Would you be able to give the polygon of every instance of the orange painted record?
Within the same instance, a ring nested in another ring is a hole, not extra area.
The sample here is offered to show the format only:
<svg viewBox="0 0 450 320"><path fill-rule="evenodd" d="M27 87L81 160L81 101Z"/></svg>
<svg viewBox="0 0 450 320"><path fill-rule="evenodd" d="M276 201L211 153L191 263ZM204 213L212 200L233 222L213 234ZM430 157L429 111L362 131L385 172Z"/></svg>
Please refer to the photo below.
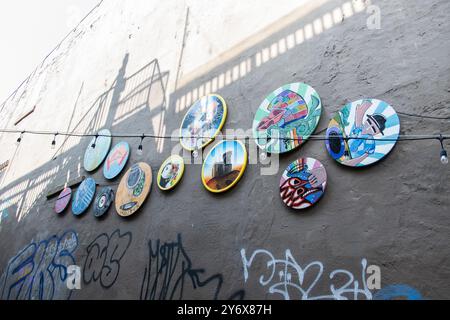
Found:
<svg viewBox="0 0 450 320"><path fill-rule="evenodd" d="M151 190L152 180L152 172L151 167L146 163L140 162L133 165L125 174L121 180L116 193L115 204L116 210L119 215L125 217L129 216L136 212L141 207Z"/></svg>

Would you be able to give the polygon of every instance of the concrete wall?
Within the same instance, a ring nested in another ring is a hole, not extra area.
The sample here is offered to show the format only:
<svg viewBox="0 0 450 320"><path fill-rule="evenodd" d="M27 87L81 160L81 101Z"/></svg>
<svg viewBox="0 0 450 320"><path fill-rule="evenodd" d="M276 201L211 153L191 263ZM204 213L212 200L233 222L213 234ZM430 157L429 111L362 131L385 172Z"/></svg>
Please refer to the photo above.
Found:
<svg viewBox="0 0 450 320"><path fill-rule="evenodd" d="M93 176L99 185L118 186L119 180L106 182L100 170L91 175L83 171L82 159L90 138L57 138L58 150L50 150L51 136L25 136L18 148L14 145L17 135L0 134L0 162L11 161L0 182L0 254L0 298L106 299L215 298L353 298L357 281L357 299L396 296L450 299L449 238L449 169L439 163L439 141L399 142L387 159L369 168L354 170L340 166L328 156L323 142L310 141L296 151L280 156L279 170L273 175L261 175L262 163L249 165L241 181L226 194L212 195L200 183L201 164L188 164L182 182L172 192L161 192L155 185L143 208L136 215L123 220L112 207L106 219L94 219L92 209L78 219L69 212L59 216L53 212L55 199L46 199L47 191L80 175ZM450 46L449 2L445 0L415 1L289 1L216 1L204 1L105 1L42 63L19 90L0 107L2 128L84 132L91 133L106 127L114 133L143 132L169 136L177 129L188 107L201 95L215 91L226 99L230 111L224 129L250 129L255 110L267 93L285 83L301 81L312 85L322 97L323 113L318 129L324 128L335 111L348 102L365 97L384 99L398 111L440 116L449 116L450 66L448 57ZM300 156L316 157L326 166L329 181L325 196L316 206L302 213L289 210L279 198L278 183L283 169ZM165 139L145 139L143 157L133 152L127 167L138 161L148 162L155 173L178 142ZM401 116L401 134L450 133L450 122ZM82 272L82 290L68 290L64 281L67 265L80 265ZM380 266L382 291L363 289L369 265ZM368 29L366 8L372 4L381 10L381 29ZM16 118L36 104L36 111L15 127ZM135 152L139 139L127 139ZM248 141L247 146L252 149L255 143Z"/></svg>

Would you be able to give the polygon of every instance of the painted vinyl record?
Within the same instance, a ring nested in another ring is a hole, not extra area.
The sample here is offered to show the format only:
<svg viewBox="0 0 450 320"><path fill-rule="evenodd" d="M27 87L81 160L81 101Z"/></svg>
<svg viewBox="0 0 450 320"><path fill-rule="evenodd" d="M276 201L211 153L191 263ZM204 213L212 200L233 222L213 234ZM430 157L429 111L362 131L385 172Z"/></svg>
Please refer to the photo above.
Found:
<svg viewBox="0 0 450 320"><path fill-rule="evenodd" d="M72 211L74 215L79 215L83 213L89 206L93 199L96 189L96 184L95 180L89 177L84 180L78 187L72 200Z"/></svg>
<svg viewBox="0 0 450 320"><path fill-rule="evenodd" d="M98 193L94 202L94 216L96 217L100 217L104 215L108 210L114 198L114 191L109 187L104 187Z"/></svg>
<svg viewBox="0 0 450 320"><path fill-rule="evenodd" d="M354 167L359 167L372 164L384 158L393 148L398 138L400 130L400 121L398 116L394 109L388 103L375 99L363 99L348 104L338 111L330 122L326 134L326 147L330 155L338 162L344 165Z"/></svg>
<svg viewBox="0 0 450 320"><path fill-rule="evenodd" d="M322 106L320 97L316 91L309 85L302 83L291 83L283 86L275 90L266 97L257 110L253 122L253 133L257 145L262 149L271 153L284 153L299 147L314 131L320 119Z"/></svg>
<svg viewBox="0 0 450 320"><path fill-rule="evenodd" d="M119 175L125 166L129 157L130 152L130 148L127 142L122 141L117 144L112 148L107 157L104 164L103 169L103 174L106 179L112 179Z"/></svg>
<svg viewBox="0 0 450 320"><path fill-rule="evenodd" d="M327 180L327 175L324 167L321 162L313 158L300 158L289 165L283 173L280 182L280 195L283 202L289 207L296 209L302 209L307 208L315 204L323 195L325 191Z"/></svg>
<svg viewBox="0 0 450 320"><path fill-rule="evenodd" d="M236 140L226 140L220 142L213 147L205 158L202 169L202 181L206 189L215 193L223 192L231 188L240 180L246 168L247 162L247 152L243 143Z"/></svg>
<svg viewBox="0 0 450 320"><path fill-rule="evenodd" d="M112 138L111 137L111 132L107 129L103 129L98 132L98 136L96 140L95 137L92 139L86 149L84 157L84 166L85 170L89 172L94 170L99 167L104 160L107 155L110 148ZM91 147L95 140L95 148Z"/></svg>
<svg viewBox="0 0 450 320"><path fill-rule="evenodd" d="M180 141L183 148L190 151L197 149L201 149L210 143L217 135L219 133L225 122L227 114L227 107L223 98L216 94L210 94L196 101L190 108L185 115L180 128Z"/></svg>
<svg viewBox="0 0 450 320"><path fill-rule="evenodd" d="M158 173L157 180L158 187L162 190L169 190L175 187L181 179L183 175L184 171L184 161L182 157L178 155L172 155L164 161L161 166Z"/></svg>
<svg viewBox="0 0 450 320"><path fill-rule="evenodd" d="M67 187L63 189L63 190L59 195L55 203L55 208L54 208L56 213L60 213L64 211L70 202L72 191L70 187Z"/></svg>
<svg viewBox="0 0 450 320"><path fill-rule="evenodd" d="M152 174L151 167L146 163L140 162L133 165L125 174L122 178L118 187L115 200L115 205L118 215L126 217L134 213L141 207L151 190L152 178Z"/></svg>

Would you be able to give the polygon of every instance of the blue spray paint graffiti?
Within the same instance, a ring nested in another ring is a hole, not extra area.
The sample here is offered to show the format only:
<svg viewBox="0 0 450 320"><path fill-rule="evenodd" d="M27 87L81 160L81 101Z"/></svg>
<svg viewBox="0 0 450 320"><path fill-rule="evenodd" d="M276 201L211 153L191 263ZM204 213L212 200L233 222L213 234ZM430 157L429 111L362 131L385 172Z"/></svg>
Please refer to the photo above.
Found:
<svg viewBox="0 0 450 320"><path fill-rule="evenodd" d="M54 235L38 243L32 242L24 248L14 257L10 260L2 277L0 298L5 300L8 299L37 299L41 300L62 299L70 299L72 291L67 289L65 282L67 278L67 266L76 264L73 254L78 245L78 237L76 232L72 230L66 230L60 237Z"/></svg>
<svg viewBox="0 0 450 320"><path fill-rule="evenodd" d="M374 295L373 300L393 300L397 299L416 300L421 300L423 299L419 291L407 285L398 284L396 285L390 285L381 289Z"/></svg>

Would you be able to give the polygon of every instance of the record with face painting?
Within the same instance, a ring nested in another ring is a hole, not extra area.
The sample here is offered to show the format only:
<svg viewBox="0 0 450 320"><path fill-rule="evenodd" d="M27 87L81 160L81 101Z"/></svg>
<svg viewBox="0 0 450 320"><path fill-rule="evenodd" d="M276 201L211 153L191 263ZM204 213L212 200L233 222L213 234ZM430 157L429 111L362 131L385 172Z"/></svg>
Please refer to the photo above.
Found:
<svg viewBox="0 0 450 320"><path fill-rule="evenodd" d="M72 211L74 215L79 215L83 213L89 206L93 199L96 189L96 184L95 180L89 177L84 180L79 186L76 191L72 201Z"/></svg>
<svg viewBox="0 0 450 320"><path fill-rule="evenodd" d="M97 140L93 137L86 149L84 157L84 167L86 171L92 171L99 167L104 160L107 155L110 148L112 138L111 137L111 132L107 129L103 129L98 132ZM93 149L92 147L95 141L95 146Z"/></svg>
<svg viewBox="0 0 450 320"><path fill-rule="evenodd" d="M384 158L393 148L398 138L400 130L400 121L398 116L392 106L385 102L374 99L363 99L348 104L338 111L330 122L326 134L326 147L330 155L338 162L344 165L354 167L360 167L370 165Z"/></svg>
<svg viewBox="0 0 450 320"><path fill-rule="evenodd" d="M115 206L118 214L124 217L129 216L137 211L142 205L151 190L152 178L152 174L151 167L146 163L140 162L133 165L125 174L122 178L118 187L115 200Z"/></svg>
<svg viewBox="0 0 450 320"><path fill-rule="evenodd" d="M201 149L210 143L213 139L220 131L224 124L227 114L227 107L223 98L216 94L211 94L201 98L194 103L187 112L182 122L180 130L180 141L183 148L190 151L197 149Z"/></svg>
<svg viewBox="0 0 450 320"><path fill-rule="evenodd" d="M289 207L296 209L302 209L307 208L315 204L323 195L325 191L327 180L327 175L324 166L317 160L313 158L300 158L289 165L283 173L280 182L280 195L284 203Z"/></svg>
<svg viewBox="0 0 450 320"><path fill-rule="evenodd" d="M205 158L202 169L202 181L206 189L215 193L223 192L234 186L241 178L245 170L247 163L247 152L243 143L236 140L226 140L220 142L213 147Z"/></svg>
<svg viewBox="0 0 450 320"><path fill-rule="evenodd" d="M253 133L257 145L263 150L270 153L283 153L295 149L305 142L314 131L320 119L322 106L320 98L316 91L309 85L302 83L291 83L283 86L270 93L261 104L257 110L253 122Z"/></svg>
<svg viewBox="0 0 450 320"><path fill-rule="evenodd" d="M69 203L71 198L72 191L70 187L67 187L63 189L63 190L59 195L55 203L55 208L54 208L56 213L60 213L64 211Z"/></svg>
<svg viewBox="0 0 450 320"><path fill-rule="evenodd" d="M160 168L158 173L157 180L158 187L162 190L169 190L175 187L181 179L184 172L184 161L182 157L178 155L172 155L164 161Z"/></svg>
<svg viewBox="0 0 450 320"><path fill-rule="evenodd" d="M108 210L114 198L114 192L111 187L105 187L100 190L95 199L94 204L94 216L96 217L100 217L104 215Z"/></svg>
<svg viewBox="0 0 450 320"><path fill-rule="evenodd" d="M112 148L107 157L104 164L103 169L103 174L106 179L112 179L119 175L125 166L129 157L130 150L129 143L122 141L117 144Z"/></svg>

